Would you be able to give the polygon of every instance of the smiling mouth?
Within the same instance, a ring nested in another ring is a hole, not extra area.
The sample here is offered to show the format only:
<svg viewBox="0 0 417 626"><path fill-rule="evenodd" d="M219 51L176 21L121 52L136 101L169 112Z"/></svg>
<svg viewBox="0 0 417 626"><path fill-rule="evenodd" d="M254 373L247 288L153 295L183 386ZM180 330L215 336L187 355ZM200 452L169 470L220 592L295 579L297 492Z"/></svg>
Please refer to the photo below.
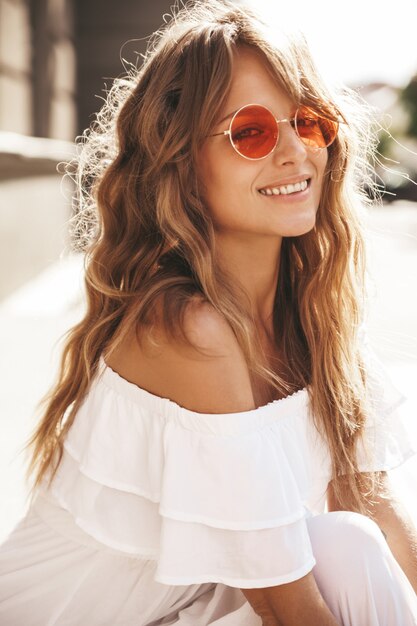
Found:
<svg viewBox="0 0 417 626"><path fill-rule="evenodd" d="M291 195L299 193L304 191L310 187L311 183L311 178L309 178L297 183L284 185L275 187L266 187L258 190L260 194L268 196Z"/></svg>

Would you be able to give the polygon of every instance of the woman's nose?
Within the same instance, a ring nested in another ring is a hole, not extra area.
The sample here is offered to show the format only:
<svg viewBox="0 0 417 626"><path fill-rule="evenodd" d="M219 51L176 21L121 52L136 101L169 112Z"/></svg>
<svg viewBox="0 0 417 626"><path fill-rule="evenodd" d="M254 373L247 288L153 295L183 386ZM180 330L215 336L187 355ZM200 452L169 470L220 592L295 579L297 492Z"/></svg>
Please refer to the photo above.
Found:
<svg viewBox="0 0 417 626"><path fill-rule="evenodd" d="M293 163L298 163L304 161L307 156L307 148L300 139L292 125L288 120L279 123L279 130L278 141L272 156L275 161L281 165L288 162Z"/></svg>

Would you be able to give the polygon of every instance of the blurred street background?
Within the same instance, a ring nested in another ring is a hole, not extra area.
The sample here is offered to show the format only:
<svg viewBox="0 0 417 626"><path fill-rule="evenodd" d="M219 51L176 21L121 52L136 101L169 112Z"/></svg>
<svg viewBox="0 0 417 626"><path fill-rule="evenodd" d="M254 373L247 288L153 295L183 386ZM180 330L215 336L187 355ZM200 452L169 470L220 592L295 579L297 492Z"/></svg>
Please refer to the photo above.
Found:
<svg viewBox="0 0 417 626"><path fill-rule="evenodd" d="M157 0L0 0L0 542L25 511L27 491L23 477L27 460L21 451L40 414L38 403L54 381L64 334L84 315L83 256L70 251L69 231L73 188L70 179L62 176L62 164L75 156L75 139L93 120L113 79L123 73L123 63L139 64L149 35L163 23L162 15L170 12L172 1ZM314 11L302 0L294 7L276 7L277 2L257 0L256 5L272 23L303 29L324 75L330 83L346 82L374 107L376 117L387 130L379 132L380 165L376 166L378 179L385 189L383 204L369 209L367 236L372 292L369 322L370 341L396 386L408 397L402 411L417 446L417 184L417 112L417 50L415 46L417 7L415 0L401 0L384 4L384 14L376 1L340 3L340 15L335 4L329 16L327 3L316 1ZM390 474L417 525L417 455Z"/></svg>

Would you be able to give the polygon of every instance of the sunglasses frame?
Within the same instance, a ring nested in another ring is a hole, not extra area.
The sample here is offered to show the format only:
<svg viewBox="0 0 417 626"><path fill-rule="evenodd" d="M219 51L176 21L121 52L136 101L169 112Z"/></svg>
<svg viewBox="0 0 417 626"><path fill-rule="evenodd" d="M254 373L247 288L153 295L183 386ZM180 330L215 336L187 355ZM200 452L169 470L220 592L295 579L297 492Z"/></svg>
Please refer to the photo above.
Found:
<svg viewBox="0 0 417 626"><path fill-rule="evenodd" d="M207 136L209 137L222 136L228 135L231 144L233 148L241 157L251 161L256 161L261 160L270 156L277 146L279 141L279 124L285 122L290 123L298 138L303 144L305 146L311 150L318 151L328 148L336 139L339 126L339 122L336 120L332 120L323 116L325 120L328 119L337 125L336 133L334 139L330 143L325 146L309 147L301 138L297 130L297 115L301 107L304 107L314 112L314 110L304 105L297 107L293 118L288 118L278 119L267 106L256 103L250 103L242 106L234 113L231 119L227 130ZM277 137L274 145L266 155L261 157L249 157L242 154L235 145L232 138L232 125L237 115L244 109L252 106L261 107L269 112L274 119L277 125ZM294 122L294 126L292 126L291 122Z"/></svg>

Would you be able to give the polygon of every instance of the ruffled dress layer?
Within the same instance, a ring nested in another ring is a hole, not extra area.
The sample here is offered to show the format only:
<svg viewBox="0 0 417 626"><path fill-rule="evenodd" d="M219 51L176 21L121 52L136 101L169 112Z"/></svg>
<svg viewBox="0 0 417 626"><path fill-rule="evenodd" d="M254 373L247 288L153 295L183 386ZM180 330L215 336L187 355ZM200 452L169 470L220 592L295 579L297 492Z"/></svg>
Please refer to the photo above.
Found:
<svg viewBox="0 0 417 626"><path fill-rule="evenodd" d="M118 376L101 357L99 370L66 438L62 462L49 490L44 482L27 513L0 548L0 623L8 626L26 624L36 626L76 624L94 626L99 624L147 626L178 623L181 609L193 603L192 626L260 626L260 621L239 589L278 585L299 579L313 569L315 562L305 519L324 512L331 467L328 448L314 426L309 407L309 386L283 399L243 413L205 414L191 411L166 398L158 397ZM371 381L373 410L366 428L366 437L375 453L371 466L360 448L358 452L361 471L388 470L399 466L417 450L398 406L406 399L391 383L381 363L368 346L366 350Z"/></svg>

